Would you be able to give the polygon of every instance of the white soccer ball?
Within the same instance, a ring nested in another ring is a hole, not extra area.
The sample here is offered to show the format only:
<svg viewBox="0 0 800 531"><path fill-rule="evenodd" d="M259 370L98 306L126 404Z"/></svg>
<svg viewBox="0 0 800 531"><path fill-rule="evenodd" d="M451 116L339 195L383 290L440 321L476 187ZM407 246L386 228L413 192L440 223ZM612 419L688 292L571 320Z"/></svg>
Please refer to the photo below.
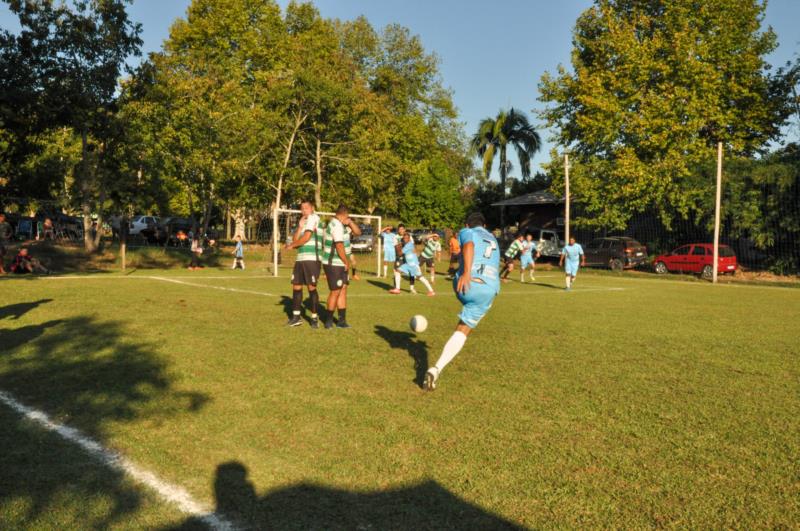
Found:
<svg viewBox="0 0 800 531"><path fill-rule="evenodd" d="M410 322L410 326L413 331L419 333L423 332L427 329L428 325L427 319L421 315L415 315Z"/></svg>

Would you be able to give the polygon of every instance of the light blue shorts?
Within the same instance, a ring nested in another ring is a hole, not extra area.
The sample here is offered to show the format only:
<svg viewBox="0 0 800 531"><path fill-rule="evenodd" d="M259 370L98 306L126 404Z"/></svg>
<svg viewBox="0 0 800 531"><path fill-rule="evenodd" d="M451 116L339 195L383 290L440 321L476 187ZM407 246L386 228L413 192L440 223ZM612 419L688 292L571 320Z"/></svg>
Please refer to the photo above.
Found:
<svg viewBox="0 0 800 531"><path fill-rule="evenodd" d="M579 268L579 262L574 262L569 261L565 262L565 273L573 277L577 275Z"/></svg>
<svg viewBox="0 0 800 531"><path fill-rule="evenodd" d="M532 256L528 255L523 255L521 258L521 268L524 269L530 266L534 266L534 260Z"/></svg>
<svg viewBox="0 0 800 531"><path fill-rule="evenodd" d="M396 251L394 247L384 247L384 253L383 251L384 258L384 262L395 262L396 260Z"/></svg>
<svg viewBox="0 0 800 531"><path fill-rule="evenodd" d="M407 276L421 277L422 273L421 269L419 265L413 265L406 263L401 265L398 269L401 273Z"/></svg>
<svg viewBox="0 0 800 531"><path fill-rule="evenodd" d="M474 281L470 284L470 288L465 295L457 292L458 276L453 280L453 288L456 293L458 299L462 304L462 310L459 315L459 319L464 323L471 328L475 328L479 322L491 308L497 293L496 289L486 284Z"/></svg>

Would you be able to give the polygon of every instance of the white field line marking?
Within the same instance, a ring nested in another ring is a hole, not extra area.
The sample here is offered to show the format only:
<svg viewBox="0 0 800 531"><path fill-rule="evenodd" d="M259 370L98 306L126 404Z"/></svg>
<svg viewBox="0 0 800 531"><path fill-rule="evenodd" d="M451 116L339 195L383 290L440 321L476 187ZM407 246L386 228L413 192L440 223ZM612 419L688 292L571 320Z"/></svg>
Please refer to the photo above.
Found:
<svg viewBox="0 0 800 531"><path fill-rule="evenodd" d="M166 277L150 276L149 279L189 286L226 291L271 297L275 297L278 295L266 292L233 288L188 282Z"/></svg>
<svg viewBox="0 0 800 531"><path fill-rule="evenodd" d="M151 276L137 275L133 276L111 275L83 275L81 276L51 276L39 277L43 280L118 280L123 279L134 280L138 279L143 280L148 280L154 278ZM209 276L187 275L175 275L167 278L188 278L200 280L204 279L225 280L241 280L262 279L275 278L268 275L258 276L254 275L250 276L240 276L236 277L230 276Z"/></svg>
<svg viewBox="0 0 800 531"><path fill-rule="evenodd" d="M54 422L43 412L29 407L19 402L6 392L0 391L0 401L22 416L38 424L47 430L55 433L64 439L79 446L91 456L108 467L126 474L139 483L153 490L165 501L174 505L184 513L197 518L213 529L224 530L233 530L237 528L224 517L209 511L201 504L194 500L188 492L179 486L173 485L160 479L153 473L138 466L121 455L105 448L98 442L82 434L79 430Z"/></svg>

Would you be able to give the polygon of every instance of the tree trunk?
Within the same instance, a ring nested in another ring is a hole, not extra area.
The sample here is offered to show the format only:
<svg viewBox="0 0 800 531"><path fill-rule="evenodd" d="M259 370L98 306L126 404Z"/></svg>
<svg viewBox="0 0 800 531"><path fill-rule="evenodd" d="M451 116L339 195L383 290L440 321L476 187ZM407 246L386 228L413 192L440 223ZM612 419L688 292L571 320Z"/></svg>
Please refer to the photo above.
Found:
<svg viewBox="0 0 800 531"><path fill-rule="evenodd" d="M232 237L231 230L231 219L230 206L226 204L225 215L225 237L226 241L230 241Z"/></svg>
<svg viewBox="0 0 800 531"><path fill-rule="evenodd" d="M84 244L86 252L91 253L96 250L94 239L91 232L92 228L91 211L91 187L89 182L88 159L88 134L86 130L81 130L82 149L81 154L80 187L81 193L81 208L83 220L83 233Z"/></svg>
<svg viewBox="0 0 800 531"><path fill-rule="evenodd" d="M120 219L120 232L119 230L120 244L121 266L123 272L126 271L126 259L127 239L129 227L129 223L127 215L123 215Z"/></svg>
<svg viewBox="0 0 800 531"><path fill-rule="evenodd" d="M506 146L503 144L500 148L500 168L501 190L501 197L503 201L506 197L506 182L507 174L506 151ZM500 228L503 234L505 229L504 216L504 207L500 206Z"/></svg>
<svg viewBox="0 0 800 531"><path fill-rule="evenodd" d="M316 209L321 209L321 199L322 177L322 166L321 145L321 141L318 136L316 139L315 167L316 169L317 179L315 189L315 205Z"/></svg>
<svg viewBox="0 0 800 531"><path fill-rule="evenodd" d="M244 239L248 239L247 237L245 219L245 212L243 208L235 208L232 213L234 225L233 237L240 236Z"/></svg>

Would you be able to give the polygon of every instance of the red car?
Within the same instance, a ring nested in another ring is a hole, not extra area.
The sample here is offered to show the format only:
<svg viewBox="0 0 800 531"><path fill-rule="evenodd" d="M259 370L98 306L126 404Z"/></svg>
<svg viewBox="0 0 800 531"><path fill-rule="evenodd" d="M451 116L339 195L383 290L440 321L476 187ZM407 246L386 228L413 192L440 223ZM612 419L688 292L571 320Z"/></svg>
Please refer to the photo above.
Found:
<svg viewBox="0 0 800 531"><path fill-rule="evenodd" d="M697 273L708 279L713 275L713 244L703 243L682 245L670 253L658 256L654 259L653 264L655 271L660 274L672 272ZM738 266L736 255L728 245L719 245L718 274L734 274Z"/></svg>

